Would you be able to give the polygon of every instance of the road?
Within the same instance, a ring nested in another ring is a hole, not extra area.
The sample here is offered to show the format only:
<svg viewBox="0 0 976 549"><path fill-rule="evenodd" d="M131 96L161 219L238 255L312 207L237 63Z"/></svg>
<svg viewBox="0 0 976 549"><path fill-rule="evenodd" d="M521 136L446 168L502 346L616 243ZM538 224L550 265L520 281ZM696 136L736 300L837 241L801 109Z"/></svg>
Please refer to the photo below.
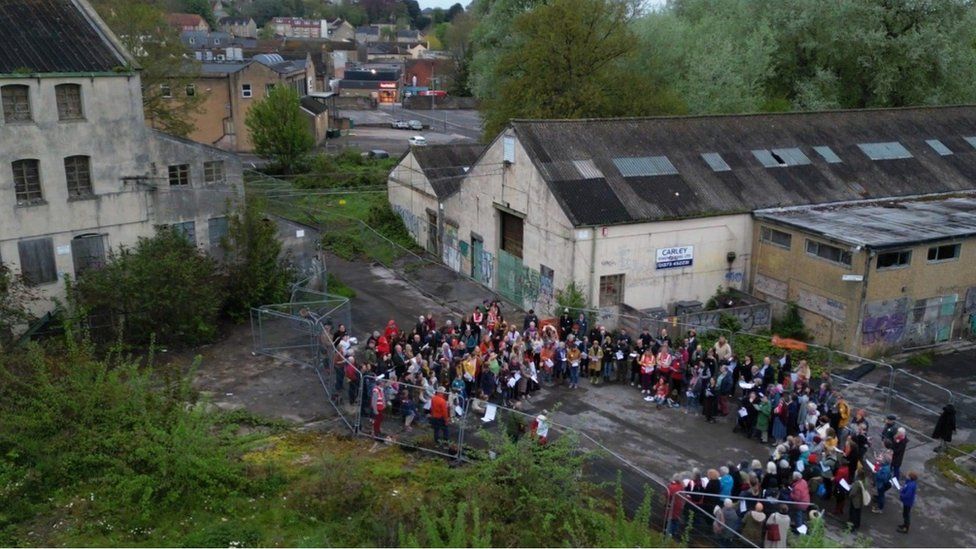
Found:
<svg viewBox="0 0 976 549"><path fill-rule="evenodd" d="M360 150L383 149L395 157L409 149L408 138L414 135L423 135L430 144L442 144L462 142L467 143L479 141L481 137L481 114L472 110L442 110L428 111L406 110L398 105L383 105L377 110L348 110L340 111L340 115L353 121L353 129L339 138L326 140L321 147L327 152L338 152L346 148L356 148ZM419 120L425 127L423 131L394 129L390 126L394 120Z"/></svg>

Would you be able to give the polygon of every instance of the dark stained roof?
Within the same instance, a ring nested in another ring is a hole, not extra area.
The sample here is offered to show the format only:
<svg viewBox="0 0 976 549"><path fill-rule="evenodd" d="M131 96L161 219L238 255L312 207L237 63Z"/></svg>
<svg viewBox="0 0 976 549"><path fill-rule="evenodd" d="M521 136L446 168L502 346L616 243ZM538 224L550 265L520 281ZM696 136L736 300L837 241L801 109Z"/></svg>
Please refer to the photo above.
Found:
<svg viewBox="0 0 976 549"><path fill-rule="evenodd" d="M0 74L27 73L99 73L112 72L128 64L126 57L112 42L92 16L71 0L1 0L0 8Z"/></svg>
<svg viewBox="0 0 976 549"><path fill-rule="evenodd" d="M479 157L486 147L481 144L445 144L443 145L431 145L419 147L412 147L410 151L434 190L437 197L443 199L457 192L464 175Z"/></svg>
<svg viewBox="0 0 976 549"><path fill-rule="evenodd" d="M972 144L964 138L976 136L976 106L959 106L749 115L571 120L513 120L513 130L571 221L577 226L616 224L750 212L758 209L976 189L976 138ZM765 168L751 152L757 149L782 149L799 148L809 163ZM910 159L871 160L858 144L899 141L912 154ZM666 156L678 173L647 175L647 157ZM702 157L702 153L718 153L730 169L715 172ZM941 157L925 141L938 138L954 153ZM812 148L828 146L842 162L830 164ZM624 177L617 166L639 157L631 177ZM573 161L592 161L593 166L581 166L586 176Z"/></svg>
<svg viewBox="0 0 976 549"><path fill-rule="evenodd" d="M933 195L894 200L862 201L836 204L775 209L758 211L754 214L757 219L770 220L845 243L875 248L899 246L971 236L976 234L976 194L960 194L955 196Z"/></svg>
<svg viewBox="0 0 976 549"><path fill-rule="evenodd" d="M225 16L227 17L222 17L218 20L218 24L223 25L247 25L254 20L249 17L241 17Z"/></svg>
<svg viewBox="0 0 976 549"><path fill-rule="evenodd" d="M317 115L327 111L328 107L325 103L317 100L310 96L305 96L300 99L301 106L312 113Z"/></svg>

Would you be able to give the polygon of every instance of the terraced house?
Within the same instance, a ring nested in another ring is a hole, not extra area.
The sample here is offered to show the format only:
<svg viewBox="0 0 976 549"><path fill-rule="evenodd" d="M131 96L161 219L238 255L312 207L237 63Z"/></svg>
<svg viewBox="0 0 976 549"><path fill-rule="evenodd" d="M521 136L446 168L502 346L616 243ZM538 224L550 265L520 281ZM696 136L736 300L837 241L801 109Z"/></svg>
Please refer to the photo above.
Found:
<svg viewBox="0 0 976 549"><path fill-rule="evenodd" d="M795 301L820 342L869 353L930 339L952 337L971 329L970 315L976 312L976 278L968 258L970 227L955 199L976 189L976 107L951 107L746 115L583 120L517 120L493 140L457 183L457 190L437 202L438 252L449 266L474 278L527 308L552 313L555 291L572 282L583 288L591 306L603 310L607 319L621 308L675 313L677 304L707 301L720 286L750 293L772 303L774 312ZM842 216L852 227L849 235L825 234L824 211L816 207L796 214L792 208L845 203ZM876 217L871 201L922 196L928 209L905 204L900 216ZM903 248L911 257L911 269L897 270L905 260L883 255ZM782 236L770 230L792 234L792 256L783 256ZM908 223L919 233L896 234L894 226ZM390 195L394 206L406 204L403 192ZM433 218L407 221L432 227ZM436 241L424 232L422 246ZM769 319L746 319L760 326ZM863 235L852 231L863 222ZM897 306L880 302L897 298Z"/></svg>
<svg viewBox="0 0 976 549"><path fill-rule="evenodd" d="M0 260L25 277L46 298L62 297L66 277L79 277L103 264L109 249L132 244L140 237L151 236L159 225L174 225L201 248L214 248L227 229L226 209L242 195L240 163L234 155L147 128L144 119L138 66L85 0L6 0L0 4L0 78L0 212Z"/></svg>

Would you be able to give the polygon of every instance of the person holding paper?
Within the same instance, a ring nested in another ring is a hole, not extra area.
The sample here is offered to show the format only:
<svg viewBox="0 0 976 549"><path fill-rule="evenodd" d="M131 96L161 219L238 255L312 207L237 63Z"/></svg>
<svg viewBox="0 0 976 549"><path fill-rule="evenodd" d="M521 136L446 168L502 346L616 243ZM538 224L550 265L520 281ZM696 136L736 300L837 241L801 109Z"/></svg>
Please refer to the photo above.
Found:
<svg viewBox="0 0 976 549"><path fill-rule="evenodd" d="M881 458L876 466L876 471L874 477L877 494L876 504L872 508L872 513L883 513L885 502L885 493L892 485L891 481L892 477L891 462L891 451L886 451L881 454Z"/></svg>
<svg viewBox="0 0 976 549"><path fill-rule="evenodd" d="M870 495L864 483L865 477L863 469L856 474L854 483L851 486L849 494L849 522L851 531L855 532L860 528L861 522L861 515L862 509L866 504L870 502Z"/></svg>

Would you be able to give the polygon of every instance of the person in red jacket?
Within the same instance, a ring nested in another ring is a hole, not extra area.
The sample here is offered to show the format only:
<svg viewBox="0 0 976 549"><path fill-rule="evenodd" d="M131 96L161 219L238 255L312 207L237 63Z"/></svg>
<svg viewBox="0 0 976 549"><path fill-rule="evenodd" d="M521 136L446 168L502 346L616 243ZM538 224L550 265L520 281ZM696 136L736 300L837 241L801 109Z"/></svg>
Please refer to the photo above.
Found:
<svg viewBox="0 0 976 549"><path fill-rule="evenodd" d="M681 519L685 501L683 497L675 495L686 488L681 474L676 473L667 487L667 496L670 503L666 518L666 534L674 538L678 536L681 530Z"/></svg>
<svg viewBox="0 0 976 549"><path fill-rule="evenodd" d="M399 329L394 319L390 319L387 324L384 335L388 341L392 341L398 337L399 333Z"/></svg>
<svg viewBox="0 0 976 549"><path fill-rule="evenodd" d="M444 442L447 443L449 439L448 428L448 423L450 418L446 396L446 388L440 385L431 400L430 417L430 423L433 429L434 442L435 446L440 444L440 439L439 435L443 435Z"/></svg>

